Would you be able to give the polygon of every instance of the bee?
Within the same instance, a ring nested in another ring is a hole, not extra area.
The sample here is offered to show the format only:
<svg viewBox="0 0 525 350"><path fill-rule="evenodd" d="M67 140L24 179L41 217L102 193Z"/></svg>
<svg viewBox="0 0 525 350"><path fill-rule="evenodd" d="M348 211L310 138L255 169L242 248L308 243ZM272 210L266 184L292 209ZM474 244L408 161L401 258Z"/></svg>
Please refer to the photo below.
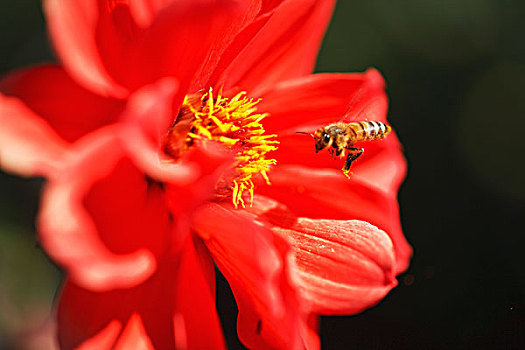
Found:
<svg viewBox="0 0 525 350"><path fill-rule="evenodd" d="M333 156L337 156L344 157L347 150L348 152L347 157L344 165L342 169L344 175L349 178L350 168L353 161L363 154L364 148L355 148L354 143L358 142L379 140L385 138L391 131L391 127L383 122L375 121L363 121L359 122L353 122L349 123L337 122L318 129L311 135L315 141L316 154L323 149L328 147L328 152ZM309 134L304 132L297 132L303 134Z"/></svg>

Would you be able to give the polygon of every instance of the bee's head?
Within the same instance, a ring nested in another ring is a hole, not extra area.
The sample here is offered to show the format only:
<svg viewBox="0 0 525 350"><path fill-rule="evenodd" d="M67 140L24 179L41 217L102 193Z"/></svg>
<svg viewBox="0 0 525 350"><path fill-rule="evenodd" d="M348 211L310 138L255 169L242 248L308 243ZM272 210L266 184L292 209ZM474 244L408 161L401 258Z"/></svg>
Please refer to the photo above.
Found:
<svg viewBox="0 0 525 350"><path fill-rule="evenodd" d="M325 148L330 146L331 145L333 141L331 135L323 128L319 128L314 134L314 138L316 141L315 145L316 151L316 153Z"/></svg>

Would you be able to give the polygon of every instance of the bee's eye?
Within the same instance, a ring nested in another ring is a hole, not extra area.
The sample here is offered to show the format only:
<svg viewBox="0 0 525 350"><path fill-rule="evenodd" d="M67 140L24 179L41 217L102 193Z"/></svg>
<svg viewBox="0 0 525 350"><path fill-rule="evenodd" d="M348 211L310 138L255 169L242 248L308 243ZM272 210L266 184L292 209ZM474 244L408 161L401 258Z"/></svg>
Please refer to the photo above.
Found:
<svg viewBox="0 0 525 350"><path fill-rule="evenodd" d="M330 135L326 133L323 135L323 139L324 143L328 143L330 140Z"/></svg>

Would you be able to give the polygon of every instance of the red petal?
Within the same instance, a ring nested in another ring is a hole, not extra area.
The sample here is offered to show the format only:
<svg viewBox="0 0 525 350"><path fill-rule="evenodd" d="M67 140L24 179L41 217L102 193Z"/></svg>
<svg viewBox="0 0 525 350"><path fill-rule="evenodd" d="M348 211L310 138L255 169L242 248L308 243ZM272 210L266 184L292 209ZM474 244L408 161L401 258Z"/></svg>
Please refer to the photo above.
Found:
<svg viewBox="0 0 525 350"><path fill-rule="evenodd" d="M236 49L226 53L226 57L232 60L230 64L216 81L225 82L225 89L238 86L257 95L261 91L278 82L310 73L313 69L319 46L333 8L335 1L330 0L316 1L291 1L283 2L266 15L271 16L255 34L254 28L246 28L254 36L239 53L240 45L231 45ZM245 41L246 37L241 34L239 39ZM254 24L258 27L262 24Z"/></svg>
<svg viewBox="0 0 525 350"><path fill-rule="evenodd" d="M301 278L301 284L308 300L312 302L314 311L321 314L347 314L358 313L378 302L397 284L394 275L395 259L391 240L386 233L363 221L312 220L305 218L299 218L296 224L290 228L274 228L280 233L292 239L296 248L296 256L299 274Z"/></svg>
<svg viewBox="0 0 525 350"><path fill-rule="evenodd" d="M402 153L399 141L394 133L390 133L385 140L374 142L367 142L361 143L359 147L365 148L365 152L352 166L353 177L354 176L364 183L381 191L387 195L396 196L398 191L399 187L405 178L407 169L406 161ZM342 159L337 164L342 167L341 163ZM328 156L324 154L320 157Z"/></svg>
<svg viewBox="0 0 525 350"><path fill-rule="evenodd" d="M156 14L169 4L173 0L128 0L130 12L134 19L137 24L142 27L146 27L150 25L154 18Z"/></svg>
<svg viewBox="0 0 525 350"><path fill-rule="evenodd" d="M229 282L239 307L238 329L240 338L249 348L277 348L290 349L303 348L302 332L305 328L305 317L294 287L290 283L288 271L289 247L261 225L256 223L242 211L231 211L215 204L211 204L198 209L193 220L193 227L202 238L213 256L215 262Z"/></svg>
<svg viewBox="0 0 525 350"><path fill-rule="evenodd" d="M120 350L132 349L143 350L153 350L155 349L148 336L144 327L143 321L138 314L132 314L127 323L115 345L111 349Z"/></svg>
<svg viewBox="0 0 525 350"><path fill-rule="evenodd" d="M297 269L292 257L291 248L287 240L275 235L273 242L284 263L280 279L280 292L286 305L285 316L276 317L254 304L252 296L245 291L245 286L236 282L234 278L231 284L238 303L239 313L237 323L239 339L250 348L259 349L306 349L315 350L320 348L320 342L317 333L317 316L312 314L311 305L306 305L303 295L300 291L298 277L296 273ZM286 339L287 335L291 335L295 332L299 335Z"/></svg>
<svg viewBox="0 0 525 350"><path fill-rule="evenodd" d="M120 121L125 123L134 125L145 133L145 137L149 139L159 147L166 132L173 122L172 100L177 90L178 83L173 79L169 78L165 78L157 81L153 84L144 86L129 97L124 113L120 117Z"/></svg>
<svg viewBox="0 0 525 350"><path fill-rule="evenodd" d="M96 129L115 121L123 106L122 102L114 99L102 97L82 88L71 79L61 67L49 65L17 71L4 78L0 83L0 89L4 94L21 99L32 111L40 116L49 123L52 128L64 139L71 142Z"/></svg>
<svg viewBox="0 0 525 350"><path fill-rule="evenodd" d="M183 251L183 258L179 268L179 275L174 283L177 289L175 299L175 307L177 314L183 322L186 333L186 349L224 349L225 345L218 316L215 310L215 274L213 262L210 257L209 253L202 242L198 237L193 237L191 248L185 247ZM175 329L175 335L177 335L177 329ZM175 322L174 327L178 326ZM176 348L185 348L181 346Z"/></svg>
<svg viewBox="0 0 525 350"><path fill-rule="evenodd" d="M105 290L139 284L149 277L155 271L156 265L155 259L150 251L134 245L135 250L128 250L121 255L110 251L99 235L97 224L91 219L87 208L83 205L84 198L95 182L105 177L114 170L123 153L118 141L110 127L91 134L82 142L77 142L73 150L74 157L70 161L68 168L64 168L60 175L51 181L44 192L39 220L39 228L41 241L48 254L67 269L73 281L83 286L96 290ZM135 175L129 178L125 176L120 178L134 184L142 179L142 190L146 193L146 178ZM115 198L110 195L102 199L104 204L106 200L123 201L130 199ZM102 212L112 208L105 206L93 209ZM129 218L125 216L117 219L124 222ZM116 223L116 218L111 218L108 223ZM118 192L118 187L113 193Z"/></svg>
<svg viewBox="0 0 525 350"><path fill-rule="evenodd" d="M350 101L346 111L340 121L349 122L363 120L370 120L386 122L387 111L388 107L388 102L384 91L385 85L383 78L377 70L373 69L368 69L364 74L365 76L365 80L362 87L355 94Z"/></svg>
<svg viewBox="0 0 525 350"><path fill-rule="evenodd" d="M61 163L66 154L68 145L54 131L46 122L34 113L18 99L5 97L0 94L0 133L0 165L3 170L26 176L40 175L51 176L61 168Z"/></svg>
<svg viewBox="0 0 525 350"><path fill-rule="evenodd" d="M260 9L261 5L259 0L244 0L240 2L244 5L238 7L236 11L233 11L229 14L231 22L220 32L220 36L216 39L212 41L206 58L199 68L194 77L189 91L195 91L201 89L206 89L210 86L219 87L214 85L210 80L213 74L217 74L216 70L218 65L224 60L225 53L232 44L245 25L249 25L257 14Z"/></svg>
<svg viewBox="0 0 525 350"><path fill-rule="evenodd" d="M269 113L269 117L264 120L265 129L270 133L278 133L280 137L285 136L294 136L305 140L305 136L296 135L295 131L304 131L313 132L317 127L341 120L345 114L357 120L375 120L386 121L387 101L385 93L383 80L377 71L370 69L366 73L344 74L317 74L282 82L260 96L262 100L258 107L260 111ZM312 143L311 139L307 140Z"/></svg>
<svg viewBox="0 0 525 350"><path fill-rule="evenodd" d="M173 121L173 113L172 104L177 85L172 78L164 78L150 85L146 85L131 95L125 109L119 118L122 122L119 126L118 134L121 142L129 156L137 166L155 180L176 183L180 185L186 185L196 180L198 176L195 162L182 162L176 163L165 159L162 149L164 137L170 125Z"/></svg>
<svg viewBox="0 0 525 350"><path fill-rule="evenodd" d="M61 341L61 349L72 349L74 348L80 350L98 350L111 349L122 329L122 324L118 321L114 320L106 325L106 326L81 344L80 346L76 347L65 345L63 344L68 342Z"/></svg>
<svg viewBox="0 0 525 350"><path fill-rule="evenodd" d="M395 195L406 174L406 161L401 151L399 142L393 132L385 140L370 142L364 142L355 145L358 147L362 147L366 150L357 160L352 163L351 171L354 174L350 177L357 177L361 180L389 195ZM304 135L301 139L294 136L280 138L279 149L271 154L278 162L279 166L288 165L295 165L306 166L318 169L329 169L338 170L341 175L341 170L345 162L345 158L331 157L328 152L321 152L316 154L313 139Z"/></svg>
<svg viewBox="0 0 525 350"><path fill-rule="evenodd" d="M96 40L97 25L99 18L99 7L97 1L87 0L70 1L54 0L45 0L44 8L51 37L55 47L66 68L72 76L90 90L103 95L123 97L127 94L126 90L115 82L104 66Z"/></svg>
<svg viewBox="0 0 525 350"><path fill-rule="evenodd" d="M173 76L181 83L181 90L185 91L197 70L202 69L196 76L206 76L215 65L218 58L231 39L240 29L246 19L244 16L254 16L246 13L246 7L240 3L230 0L220 2L208 0L180 1L174 2L158 13L155 19L132 48L131 56L128 64L122 66L122 56L114 65L120 68L119 76L127 80L127 85L135 88L165 76ZM199 85L196 89L204 88Z"/></svg>
<svg viewBox="0 0 525 350"><path fill-rule="evenodd" d="M217 315L215 311L213 266L209 257L188 235L181 257L170 256L159 264L159 270L145 283L134 288L99 293L83 289L68 281L61 294L58 309L58 331L61 348L70 349L91 344L93 349L136 348L143 346L147 348L164 349L183 348L178 346L185 345L189 348L201 348L220 349L225 347Z"/></svg>
<svg viewBox="0 0 525 350"><path fill-rule="evenodd" d="M295 216L316 219L345 220L358 220L367 222L386 232L392 240L396 254L396 273L402 272L406 267L412 250L403 236L401 229L396 195L395 191L386 193L376 186L369 185L368 181L363 181L359 176L352 176L350 180L344 177L339 170L331 169L316 169L297 166L281 166L273 170L270 174L272 186L258 186L257 193L271 198L285 205Z"/></svg>
<svg viewBox="0 0 525 350"><path fill-rule="evenodd" d="M354 220L326 220L297 217L284 207L271 200L258 197L251 211L257 213L259 218L273 225L273 230L292 242L295 249L295 256L302 287L306 297L314 306L314 311L323 314L344 314L360 312L378 302L397 284L394 276L395 261L392 243L387 234L366 222Z"/></svg>

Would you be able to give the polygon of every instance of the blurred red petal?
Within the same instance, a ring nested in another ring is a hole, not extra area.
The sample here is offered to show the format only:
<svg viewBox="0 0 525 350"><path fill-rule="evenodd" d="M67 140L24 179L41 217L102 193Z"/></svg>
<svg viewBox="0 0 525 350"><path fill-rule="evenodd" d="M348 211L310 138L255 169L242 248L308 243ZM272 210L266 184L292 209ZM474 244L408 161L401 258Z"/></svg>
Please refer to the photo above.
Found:
<svg viewBox="0 0 525 350"><path fill-rule="evenodd" d="M295 216L283 206L271 200L258 196L251 211L257 214L259 218L273 225L272 230L290 241L295 249L294 254L304 296L312 303L314 312L325 314L336 314L357 313L377 303L397 284L394 272L396 262L392 242L387 234L366 222L355 220L335 220L313 219Z"/></svg>
<svg viewBox="0 0 525 350"><path fill-rule="evenodd" d="M84 197L95 183L113 171L122 157L123 152L112 128L107 127L91 134L75 144L69 166L57 177L50 181L44 192L38 224L41 242L49 255L68 270L72 280L81 285L94 290L107 290L139 284L149 277L156 270L156 261L151 252L142 248L123 254L116 254L110 251L97 232L97 226L84 204ZM144 187L146 182L143 177Z"/></svg>
<svg viewBox="0 0 525 350"><path fill-rule="evenodd" d="M122 122L119 126L118 134L121 142L127 153L134 163L152 178L159 181L166 181L186 185L196 180L199 174L194 162L175 163L167 160L163 157L162 144L166 132L173 121L173 112L172 105L177 86L176 81L170 78L164 78L152 84L145 86L131 94L125 109L118 120Z"/></svg>
<svg viewBox="0 0 525 350"><path fill-rule="evenodd" d="M137 313L132 314L123 330L120 335L116 343L111 349L120 350L132 349L143 350L153 350L155 349L145 330L142 319Z"/></svg>
<svg viewBox="0 0 525 350"><path fill-rule="evenodd" d="M152 84L146 85L132 94L127 101L126 107L119 118L124 124L135 127L143 133L145 138L150 141L156 149L160 149L163 138L174 119L172 105L173 99L177 92L178 83L172 78L164 78Z"/></svg>
<svg viewBox="0 0 525 350"><path fill-rule="evenodd" d="M160 11L171 2L174 0L128 0L130 12L134 19L137 24L142 27L146 27L150 25L154 18L156 14Z"/></svg>
<svg viewBox="0 0 525 350"><path fill-rule="evenodd" d="M99 4L103 3L90 0L65 1L59 0L44 0L44 7L51 38L56 49L66 68L72 76L90 90L106 96L124 97L128 93L123 87L116 83L105 68L96 40L97 28L99 17Z"/></svg>
<svg viewBox="0 0 525 350"><path fill-rule="evenodd" d="M60 344L62 349L72 349L74 348L80 350L98 350L111 349L122 329L122 325L121 322L114 320L108 324L94 335L85 341L77 347L69 346L64 345L64 343Z"/></svg>
<svg viewBox="0 0 525 350"><path fill-rule="evenodd" d="M84 135L100 127L113 123L117 118L124 104L118 100L97 95L83 88L70 78L61 67L49 65L16 71L9 74L0 81L0 90L6 95L19 98L35 113L48 122L51 127L65 140L72 142Z"/></svg>
<svg viewBox="0 0 525 350"><path fill-rule="evenodd" d="M121 289L104 292L95 292L84 289L68 281L61 293L58 306L59 338L61 349L74 349L81 344L89 349L140 348L172 349L177 344L186 344L188 348L219 349L224 348L224 342L215 306L214 277L213 265L209 256L202 248L202 243L195 241L188 235L183 235L187 238L179 256L168 256L159 265L159 270L145 283L129 289ZM186 325L181 330L181 324Z"/></svg>
<svg viewBox="0 0 525 350"><path fill-rule="evenodd" d="M291 0L282 3L274 7L266 16L271 16L263 23L255 23L256 28L262 26L255 34L254 28L246 28L254 38L242 46L233 44L234 51L226 52L226 57L232 59L231 63L215 81L225 82L225 89L236 86L240 86L251 93L258 94L263 90L280 81L305 75L312 72L320 43L333 9L335 1L331 0L313 1L302 1ZM246 41L245 37L241 34L240 39Z"/></svg>
<svg viewBox="0 0 525 350"><path fill-rule="evenodd" d="M67 269L75 283L94 290L107 290L132 286L143 282L156 269L156 259L170 249L175 249L168 244L170 220L168 209L170 198L175 195L180 211L187 211L211 197L217 174L210 176L229 164L230 155L214 151L212 146L191 152L183 162L176 164L164 163L160 158L159 131L170 111L172 91L171 84L160 83L145 87L132 95L122 119L122 123L107 127L91 133L74 144L69 165L48 187L45 193L40 218L41 240L49 255ZM135 162L138 158L129 144L140 143L140 138L127 138L129 130L138 130L141 137L149 143L149 147L142 147L140 151L149 152L147 165L155 163L160 168L142 167L145 163ZM173 191L187 188L193 192L182 202L184 191ZM159 178L168 181L167 188L157 182ZM153 122L144 128L148 115ZM200 177L206 177L206 181L197 183ZM164 189L170 193L167 197Z"/></svg>
<svg viewBox="0 0 525 350"><path fill-rule="evenodd" d="M270 178L273 185L258 187L257 193L271 198L284 205L297 216L315 219L348 220L358 220L367 222L377 227L388 234L393 242L396 255L396 272L400 272L404 269L412 250L401 232L397 200L396 201L397 192L386 193L355 176L349 180L341 174L340 170L307 168L301 166L283 165L272 170Z"/></svg>
<svg viewBox="0 0 525 350"><path fill-rule="evenodd" d="M162 185L148 178L127 159L123 159L116 164L110 175L100 179L88 179L85 183L87 191L81 199L85 208L96 225L96 233L108 248L115 254L128 254L140 249L146 249L155 255L157 260L169 251L171 231L173 224L166 202L166 196Z"/></svg>
<svg viewBox="0 0 525 350"><path fill-rule="evenodd" d="M21 101L15 98L10 98L0 94L0 147L0 167L4 170L26 176L42 175L47 176L53 176L61 167L61 163L66 157L68 145L46 122L31 110Z"/></svg>
<svg viewBox="0 0 525 350"><path fill-rule="evenodd" d="M240 339L250 348L279 348L294 349L303 348L302 332L305 328L300 302L294 295L295 289L291 284L287 264L289 248L284 241L280 242L270 231L255 222L242 211L231 211L217 204L210 204L200 208L194 215L192 226L202 238L212 255L216 264L229 282L239 307L238 330Z"/></svg>
<svg viewBox="0 0 525 350"><path fill-rule="evenodd" d="M220 177L224 175L226 171L231 171L232 158L232 154L224 151L224 149L218 145L210 143L196 143L197 147L193 150L190 150L184 159L183 163L193 170L198 179L190 184L182 182L177 182L167 178L166 185L166 192L168 204L172 213L176 215L183 213L190 213L206 201L212 200L216 195L216 184Z"/></svg>
<svg viewBox="0 0 525 350"><path fill-rule="evenodd" d="M184 341L187 349L226 349L220 322L215 309L215 272L213 262L202 241L197 237L189 237L188 244L183 248L181 261L177 278L174 283L176 290L174 303L176 312L175 317L183 321L184 327L182 331L175 329L175 335L185 331L185 337ZM176 322L173 327L178 327ZM181 340L177 336L176 341Z"/></svg>

